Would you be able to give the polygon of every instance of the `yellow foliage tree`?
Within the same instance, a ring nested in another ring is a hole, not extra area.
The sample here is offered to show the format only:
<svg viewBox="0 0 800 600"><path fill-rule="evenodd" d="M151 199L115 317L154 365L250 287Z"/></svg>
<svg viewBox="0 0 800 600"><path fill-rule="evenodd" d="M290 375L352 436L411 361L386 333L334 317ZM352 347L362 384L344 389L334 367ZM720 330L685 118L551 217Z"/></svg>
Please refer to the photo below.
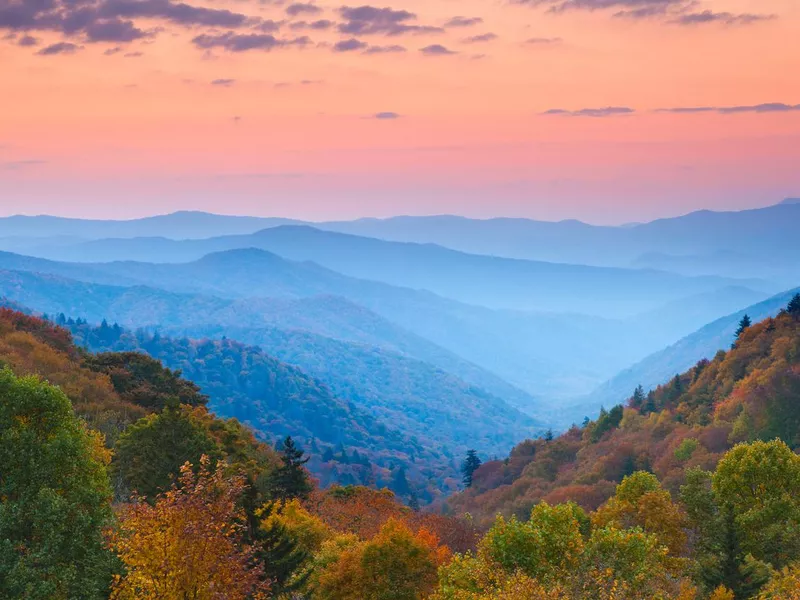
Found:
<svg viewBox="0 0 800 600"><path fill-rule="evenodd" d="M242 515L236 504L245 486L240 477L225 477L221 467L210 473L208 457L203 457L197 475L188 463L181 468L180 484L159 496L153 505L141 501L125 508L121 513L119 528L112 535L111 544L123 563L126 574L115 579L111 600L259 600L269 597L269 584L255 565L252 548L242 544Z"/></svg>

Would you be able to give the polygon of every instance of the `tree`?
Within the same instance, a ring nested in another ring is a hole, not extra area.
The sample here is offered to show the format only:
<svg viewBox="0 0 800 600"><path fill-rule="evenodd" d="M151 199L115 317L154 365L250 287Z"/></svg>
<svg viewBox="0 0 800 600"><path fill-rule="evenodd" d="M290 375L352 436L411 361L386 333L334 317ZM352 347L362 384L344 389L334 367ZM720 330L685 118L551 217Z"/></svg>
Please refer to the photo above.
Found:
<svg viewBox="0 0 800 600"><path fill-rule="evenodd" d="M428 596L436 584L438 567L449 559L450 554L448 549L439 545L438 538L422 528L415 534L402 522L390 518L373 539L362 543L349 536L329 542L323 550L323 560L318 560L314 577L314 597L323 600L420 600Z"/></svg>
<svg viewBox="0 0 800 600"><path fill-rule="evenodd" d="M194 473L190 464L186 463L181 469L180 483L158 497L153 505L142 500L127 507L122 513L118 531L112 535L112 545L125 566L125 575L116 578L111 596L115 600L153 600L187 598L199 600L214 600L221 597L231 600L254 600L268 598L269 585L254 560L255 550L243 542L244 528L239 499L244 489L244 480L239 477L225 477L221 468L210 471L208 457L201 457L198 474Z"/></svg>
<svg viewBox="0 0 800 600"><path fill-rule="evenodd" d="M593 515L593 524L597 527L613 526L619 529L640 528L646 533L655 535L660 544L669 548L672 558L682 556L687 541L685 532L686 518L678 506L672 502L669 492L663 489L656 476L651 473L640 471L624 478L617 487L615 495Z"/></svg>
<svg viewBox="0 0 800 600"><path fill-rule="evenodd" d="M309 457L304 457L304 452L296 446L291 436L287 436L283 441L279 450L282 463L272 476L271 489L271 494L274 499L285 501L296 498L307 499L313 488L309 475L304 465L308 462Z"/></svg>
<svg viewBox="0 0 800 600"><path fill-rule="evenodd" d="M0 597L33 600L68 600L74 598L91 600L105 598L111 579L112 557L105 548L102 532L111 522L111 492L106 467L108 456L99 435L90 433L74 415L69 401L63 392L33 377L18 378L7 368L0 371Z"/></svg>
<svg viewBox="0 0 800 600"><path fill-rule="evenodd" d="M513 517L509 521L498 515L494 525L480 543L479 554L483 559L504 569L509 575L519 570L533 579L548 584L564 582L570 573L576 569L585 546L581 531L588 523L585 513L574 502L552 506L543 501L533 509L529 521L522 522Z"/></svg>
<svg viewBox="0 0 800 600"><path fill-rule="evenodd" d="M787 307L787 312L791 315L796 318L800 317L800 293L793 296Z"/></svg>
<svg viewBox="0 0 800 600"><path fill-rule="evenodd" d="M740 321L735 335L737 339L741 336L744 331L752 325L750 317L746 313Z"/></svg>
<svg viewBox="0 0 800 600"><path fill-rule="evenodd" d="M198 464L201 456L205 454L215 459L222 458L217 445L201 424L179 408L168 407L161 413L147 416L127 428L117 442L112 466L124 489L152 500L156 495L169 489L184 463Z"/></svg>
<svg viewBox="0 0 800 600"><path fill-rule="evenodd" d="M712 483L714 494L722 509L731 511L744 554L750 554L756 559L769 563L774 568L781 568L800 559L800 458L783 441L775 440L770 442L757 441L751 444L739 444L727 453L718 464Z"/></svg>
<svg viewBox="0 0 800 600"><path fill-rule="evenodd" d="M638 385L634 391L633 395L631 399L631 406L637 408L641 408L645 402L646 396L642 385Z"/></svg>
<svg viewBox="0 0 800 600"><path fill-rule="evenodd" d="M271 582L272 590L275 594L288 594L304 587L310 574L308 566L313 551L318 548L312 547L314 538L310 537L303 542L292 529L290 523L291 514L284 514L284 509L288 506L291 513L294 500L287 505L279 501L269 502L255 516L248 515L248 521L255 521L249 528L247 541L253 545L255 558L262 566L265 579ZM319 535L319 531L310 535Z"/></svg>
<svg viewBox="0 0 800 600"><path fill-rule="evenodd" d="M736 342L741 336L752 324L750 317L746 313L740 321L737 329L735 333L735 340L731 347L736 347Z"/></svg>
<svg viewBox="0 0 800 600"><path fill-rule="evenodd" d="M462 480L465 488L471 487L473 483L473 476L476 470L479 468L482 463L475 450L473 448L467 452L466 458L462 466L462 472L463 476Z"/></svg>

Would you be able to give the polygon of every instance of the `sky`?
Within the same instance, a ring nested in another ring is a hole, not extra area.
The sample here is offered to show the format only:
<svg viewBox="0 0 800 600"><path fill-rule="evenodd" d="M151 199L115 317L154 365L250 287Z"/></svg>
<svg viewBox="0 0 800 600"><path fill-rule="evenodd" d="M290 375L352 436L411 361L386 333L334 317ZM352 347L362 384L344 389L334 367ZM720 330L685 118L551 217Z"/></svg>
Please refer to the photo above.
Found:
<svg viewBox="0 0 800 600"><path fill-rule="evenodd" d="M128 218L185 209L318 220L405 214L459 214L476 217L519 216L551 220L575 218L594 223L624 223L680 214L703 208L726 210L768 205L800 193L800 3L795 0L394 0L375 4L237 0L0 0L0 214L54 214L85 217Z"/></svg>

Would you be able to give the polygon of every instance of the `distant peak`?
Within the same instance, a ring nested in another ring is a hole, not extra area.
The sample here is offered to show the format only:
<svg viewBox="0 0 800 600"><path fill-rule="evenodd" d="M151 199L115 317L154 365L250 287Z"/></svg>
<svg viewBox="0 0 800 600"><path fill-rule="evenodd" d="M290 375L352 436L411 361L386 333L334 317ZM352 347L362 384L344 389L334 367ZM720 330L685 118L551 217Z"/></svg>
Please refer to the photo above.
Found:
<svg viewBox="0 0 800 600"><path fill-rule="evenodd" d="M800 197L798 198L787 198L783 200L783 201L778 204L782 205L791 205L800 204Z"/></svg>

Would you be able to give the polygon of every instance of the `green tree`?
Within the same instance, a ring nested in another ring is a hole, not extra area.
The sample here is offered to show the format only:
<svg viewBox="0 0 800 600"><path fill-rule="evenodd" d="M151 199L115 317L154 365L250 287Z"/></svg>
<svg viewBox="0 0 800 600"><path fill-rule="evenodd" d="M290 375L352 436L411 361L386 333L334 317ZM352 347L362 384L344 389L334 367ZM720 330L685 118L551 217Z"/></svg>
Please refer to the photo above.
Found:
<svg viewBox="0 0 800 600"><path fill-rule="evenodd" d="M271 483L271 495L274 499L286 501L295 498L306 499L313 489L309 475L304 465L308 462L309 457L304 457L304 453L294 442L290 435L283 440L279 450L282 463L274 472Z"/></svg>
<svg viewBox="0 0 800 600"><path fill-rule="evenodd" d="M217 445L202 425L194 420L191 415L177 407L168 406L162 413L149 415L128 427L117 441L112 467L124 492L134 492L151 500L158 494L168 490L185 463L198 464L202 455L210 456L213 465L221 456Z"/></svg>
<svg viewBox="0 0 800 600"><path fill-rule="evenodd" d="M800 293L793 296L787 307L787 312L791 315L795 317L800 317Z"/></svg>
<svg viewBox="0 0 800 600"><path fill-rule="evenodd" d="M776 440L768 442L757 441L750 444L739 444L727 453L719 463L712 481L713 491L722 510L731 510L743 552L768 563L779 569L800 558L800 458L783 441Z"/></svg>
<svg viewBox="0 0 800 600"><path fill-rule="evenodd" d="M465 488L471 487L473 483L473 476L475 472L482 463L475 450L472 449L467 452L466 458L462 466L462 473L463 477L462 480Z"/></svg>
<svg viewBox="0 0 800 600"><path fill-rule="evenodd" d="M111 521L111 493L106 467L107 454L99 436L93 434L74 416L70 402L61 391L33 377L18 378L7 368L0 371L0 597L45 600L99 599L106 597L111 578L112 558L105 548L102 531Z"/></svg>
<svg viewBox="0 0 800 600"><path fill-rule="evenodd" d="M498 516L494 525L482 540L479 553L487 562L499 565L509 574L518 570L539 581L549 583L562 582L577 567L584 545L582 530L588 530L588 520L582 509L572 502L553 506L543 502L533 508L529 521L523 522L514 518L507 520Z"/></svg>

